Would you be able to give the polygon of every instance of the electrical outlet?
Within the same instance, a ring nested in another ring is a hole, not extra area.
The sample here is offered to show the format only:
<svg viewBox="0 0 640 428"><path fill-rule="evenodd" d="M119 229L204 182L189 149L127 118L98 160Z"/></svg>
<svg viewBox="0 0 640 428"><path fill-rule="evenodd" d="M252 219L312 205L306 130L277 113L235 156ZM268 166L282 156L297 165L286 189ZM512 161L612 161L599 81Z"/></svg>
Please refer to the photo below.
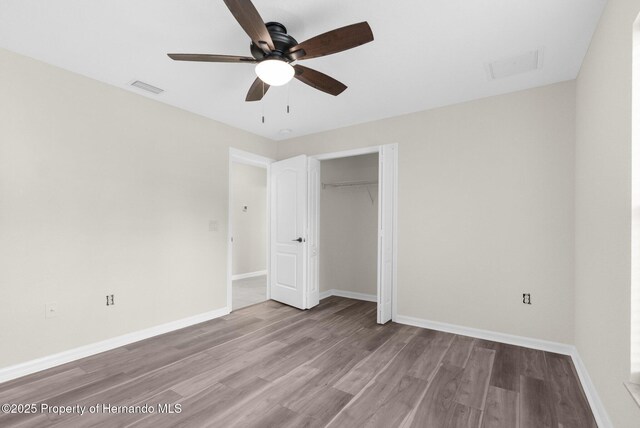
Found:
<svg viewBox="0 0 640 428"><path fill-rule="evenodd" d="M112 294L106 296L106 305L109 306L113 306L115 304L114 299L114 295Z"/></svg>
<svg viewBox="0 0 640 428"><path fill-rule="evenodd" d="M522 299L523 304L531 305L531 297L530 293L523 293L523 301Z"/></svg>
<svg viewBox="0 0 640 428"><path fill-rule="evenodd" d="M53 318L57 317L58 311L57 303L55 302L45 303L45 318Z"/></svg>
<svg viewBox="0 0 640 428"><path fill-rule="evenodd" d="M218 220L210 220L209 223L209 231L212 232L217 232L219 228L218 224Z"/></svg>

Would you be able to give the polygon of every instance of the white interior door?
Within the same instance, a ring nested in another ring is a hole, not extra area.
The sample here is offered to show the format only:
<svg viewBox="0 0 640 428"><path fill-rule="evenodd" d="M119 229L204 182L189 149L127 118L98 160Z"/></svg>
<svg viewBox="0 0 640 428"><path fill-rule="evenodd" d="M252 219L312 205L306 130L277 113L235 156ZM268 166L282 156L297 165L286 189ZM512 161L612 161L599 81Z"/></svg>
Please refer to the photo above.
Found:
<svg viewBox="0 0 640 428"><path fill-rule="evenodd" d="M378 313L377 320L381 325L392 319L393 301L393 293L396 276L396 263L394 257L396 242L396 233L395 226L396 222L397 172L397 144L382 146L379 155L379 230L378 261Z"/></svg>
<svg viewBox="0 0 640 428"><path fill-rule="evenodd" d="M271 225L270 229L271 237L271 252L270 289L271 299L275 300L300 309L307 309L307 235L308 185L308 160L306 155L296 157L271 164L270 176L271 194Z"/></svg>

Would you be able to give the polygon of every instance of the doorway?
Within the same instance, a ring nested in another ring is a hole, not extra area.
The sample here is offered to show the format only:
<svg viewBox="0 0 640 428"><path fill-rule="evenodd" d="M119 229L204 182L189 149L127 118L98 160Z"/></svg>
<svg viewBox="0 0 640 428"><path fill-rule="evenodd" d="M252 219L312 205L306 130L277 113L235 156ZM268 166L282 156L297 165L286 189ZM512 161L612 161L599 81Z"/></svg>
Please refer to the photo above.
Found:
<svg viewBox="0 0 640 428"><path fill-rule="evenodd" d="M378 195L379 157L378 152L321 161L321 175L322 183L320 201L320 264L319 280L321 296L334 295L368 301L377 302L378 242Z"/></svg>
<svg viewBox="0 0 640 428"><path fill-rule="evenodd" d="M375 300L377 304L377 323L383 324L396 318L397 310L397 207L398 181L398 144L388 144L380 146L374 146L340 152L328 153L314 156L311 160L321 162L331 160L336 160L373 154L377 155L378 164L377 173L377 183L370 163L373 158L362 157L360 161L367 172L358 178L359 183L347 183L355 186L368 186L367 192L375 205L377 200L377 230L375 234L377 238L375 248L377 253L376 274L376 292L373 296L367 292L353 292L341 293L341 289L333 289L325 290L322 297L337 295L363 300ZM322 212L321 200L318 196L318 207L311 212ZM323 261L319 260L318 278L320 270L331 267L323 265ZM372 187L375 182L378 194L374 194ZM367 285L361 290L371 290ZM324 243L319 242L320 250ZM322 177L325 184L329 181Z"/></svg>
<svg viewBox="0 0 640 428"><path fill-rule="evenodd" d="M268 300L269 296L268 283L268 190L269 160L236 150L230 152L229 173L229 249L230 256L229 269L228 304L232 311Z"/></svg>

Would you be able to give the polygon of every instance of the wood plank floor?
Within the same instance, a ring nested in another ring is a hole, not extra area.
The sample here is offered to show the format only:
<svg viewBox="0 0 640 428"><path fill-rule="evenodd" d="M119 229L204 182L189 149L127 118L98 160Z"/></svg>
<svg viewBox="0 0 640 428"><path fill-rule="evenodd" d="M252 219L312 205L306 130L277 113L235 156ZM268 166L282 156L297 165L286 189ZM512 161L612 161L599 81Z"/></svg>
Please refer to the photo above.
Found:
<svg viewBox="0 0 640 428"><path fill-rule="evenodd" d="M305 312L271 301L238 310L225 317L153 338L15 380L0 384L0 403L32 403L51 406L93 406L152 406L154 413L105 413L103 407L99 413L81 415L69 413L0 414L0 427L83 427L87 426L150 427L425 427L588 428L596 425L570 357L392 323L382 326L376 324L376 307L374 303L332 297L322 301L318 307ZM161 413L157 405L180 405L180 413Z"/></svg>

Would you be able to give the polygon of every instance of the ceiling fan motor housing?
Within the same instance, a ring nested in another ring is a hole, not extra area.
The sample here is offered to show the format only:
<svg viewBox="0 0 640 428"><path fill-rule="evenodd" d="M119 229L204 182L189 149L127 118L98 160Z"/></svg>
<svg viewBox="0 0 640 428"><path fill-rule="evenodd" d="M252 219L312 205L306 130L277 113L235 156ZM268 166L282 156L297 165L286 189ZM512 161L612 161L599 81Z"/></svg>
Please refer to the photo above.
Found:
<svg viewBox="0 0 640 428"><path fill-rule="evenodd" d="M283 24L275 22L269 22L265 24L269 33L271 36L275 49L270 53L266 53L252 42L250 45L251 54L255 59L260 61L267 58L280 59L289 62L293 61L285 55L289 50L291 48L299 44L291 35L287 34L287 29Z"/></svg>

